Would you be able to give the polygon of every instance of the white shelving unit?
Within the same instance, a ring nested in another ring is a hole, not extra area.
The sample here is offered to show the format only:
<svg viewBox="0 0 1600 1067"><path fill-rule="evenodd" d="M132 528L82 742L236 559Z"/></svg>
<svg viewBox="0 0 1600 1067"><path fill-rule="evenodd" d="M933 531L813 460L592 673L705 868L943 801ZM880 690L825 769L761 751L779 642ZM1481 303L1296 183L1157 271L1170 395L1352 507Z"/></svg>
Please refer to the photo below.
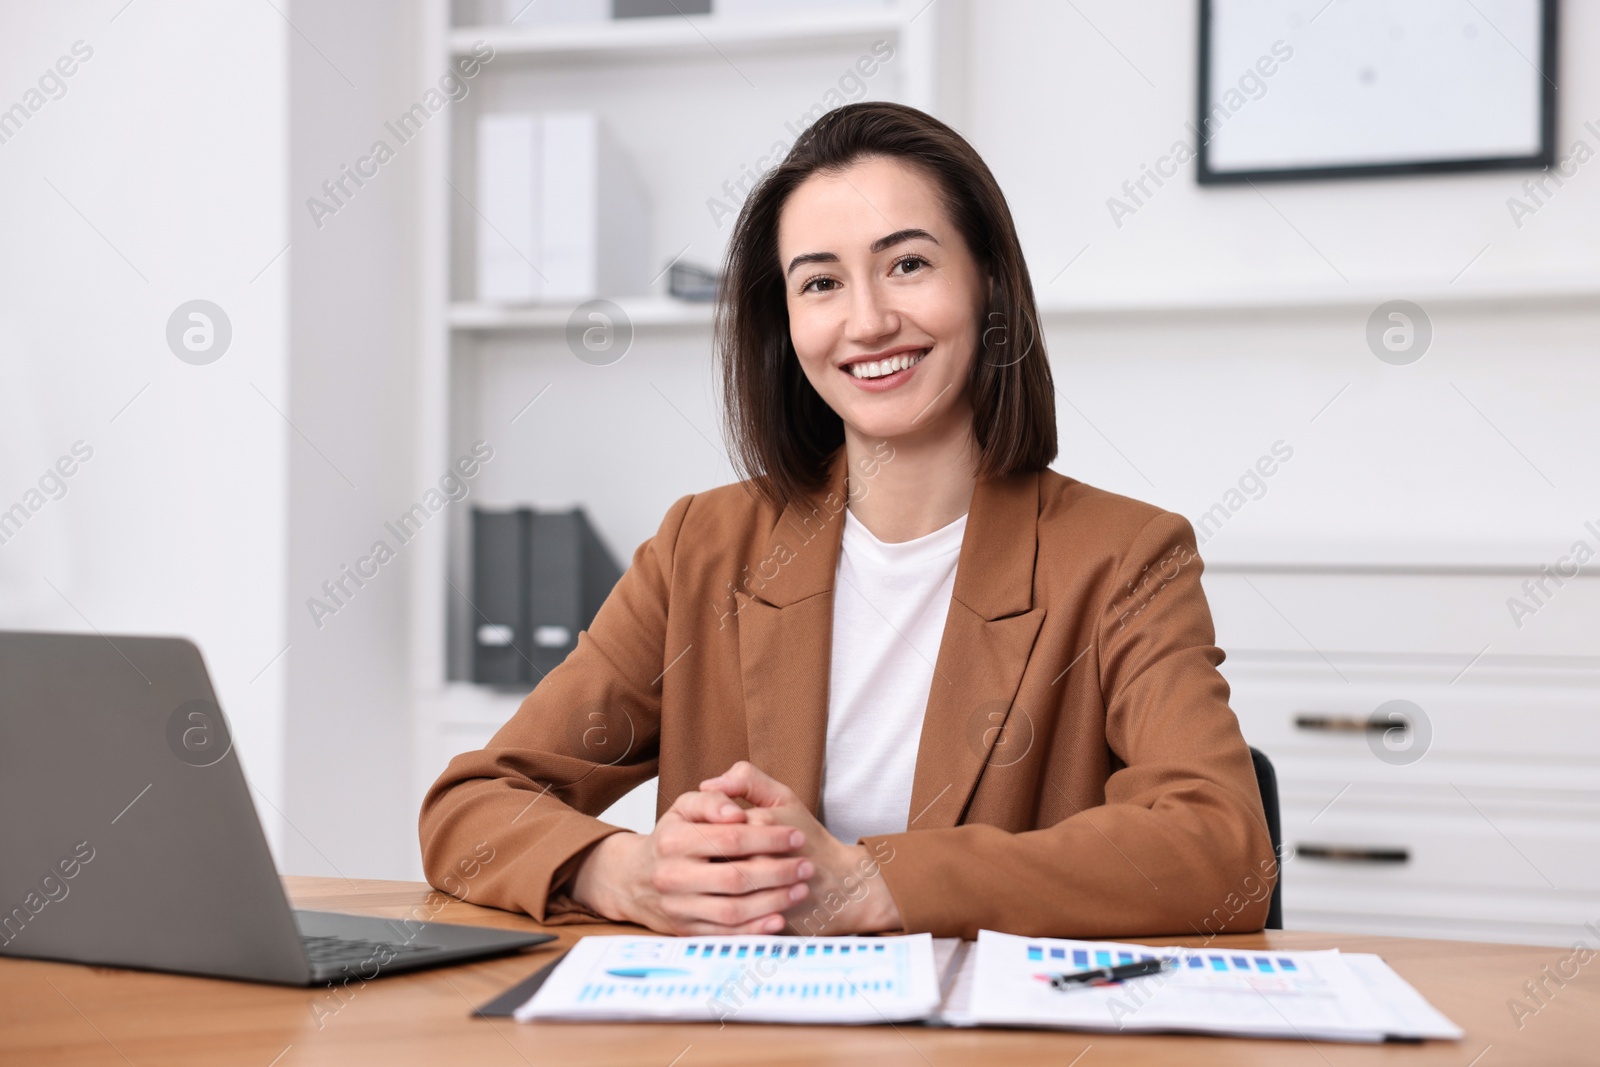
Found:
<svg viewBox="0 0 1600 1067"><path fill-rule="evenodd" d="M594 60L621 54L669 54L693 56L712 50L761 50L803 45L845 45L886 35L904 36L919 19L915 6L883 3L858 9L846 8L761 17L704 15L534 26L479 26L454 29L448 37L453 54L469 55L480 40L494 48L497 54L528 56L548 60L563 59Z"/></svg>
<svg viewBox="0 0 1600 1067"><path fill-rule="evenodd" d="M461 302L449 305L448 316L450 328L458 332L528 331L546 333L559 333L565 330L571 310L563 306L510 307ZM714 310L712 304L683 301L665 297L620 298L616 301L636 328L693 326L710 328Z"/></svg>
<svg viewBox="0 0 1600 1067"><path fill-rule="evenodd" d="M564 25L453 25L451 0L423 0L423 84L432 84L452 62L488 44L494 56L469 83L469 96L431 118L418 197L421 226L419 294L423 330L417 463L421 471L444 471L477 432L474 399L499 387L481 354L513 346L517 362L571 359L563 341L571 306L496 306L472 300L473 132L477 113L594 106L627 148L658 152L641 170L654 200L656 236L652 256L663 265L680 253L681 239L664 246L675 212L686 217L703 209L684 189L716 190L730 174L727 164L706 163L747 125L754 147L740 160L753 163L786 128L781 123L828 99L829 81L817 80L822 70L835 79L878 42L889 42L894 55L856 98L893 99L943 115L938 104L965 98L948 85L960 73L940 72L939 51L965 18L964 0L889 0L772 15L667 17ZM463 562L472 499L452 509L447 536L416 546L411 644L415 703L417 788L430 784L450 755L481 744L514 710L521 696L472 685L459 637L460 611L471 592ZM693 344L709 344L713 307L669 298L659 278L654 296L614 297L640 334L669 331ZM721 255L700 242L690 259L715 266ZM671 153L639 141L672 138ZM732 101L758 116L742 125ZM624 565L632 545L612 543Z"/></svg>

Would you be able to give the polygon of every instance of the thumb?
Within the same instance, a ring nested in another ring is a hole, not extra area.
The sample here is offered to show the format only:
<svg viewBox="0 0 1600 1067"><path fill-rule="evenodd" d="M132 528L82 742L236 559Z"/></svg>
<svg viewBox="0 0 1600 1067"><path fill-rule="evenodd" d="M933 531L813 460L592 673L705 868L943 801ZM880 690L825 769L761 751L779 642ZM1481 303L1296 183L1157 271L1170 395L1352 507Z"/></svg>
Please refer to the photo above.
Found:
<svg viewBox="0 0 1600 1067"><path fill-rule="evenodd" d="M717 790L730 797L741 797L758 807L770 807L799 802L796 794L788 787L747 761L740 761L721 775L701 783L701 791Z"/></svg>

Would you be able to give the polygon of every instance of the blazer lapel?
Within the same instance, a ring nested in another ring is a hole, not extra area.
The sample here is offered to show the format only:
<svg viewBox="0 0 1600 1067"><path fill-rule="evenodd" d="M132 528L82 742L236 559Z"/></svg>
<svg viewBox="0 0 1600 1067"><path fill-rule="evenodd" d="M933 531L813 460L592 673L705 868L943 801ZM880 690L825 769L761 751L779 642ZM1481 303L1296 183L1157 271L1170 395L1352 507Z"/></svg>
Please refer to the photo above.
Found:
<svg viewBox="0 0 1600 1067"><path fill-rule="evenodd" d="M1012 703L1046 612L1033 606L1032 587L1037 548L1038 474L1032 473L995 480L980 480L975 487L957 567L957 573L920 739L907 829L911 830L957 826L985 767L992 762L1005 766L1021 757L1032 742L1032 720Z"/></svg>
<svg viewBox="0 0 1600 1067"><path fill-rule="evenodd" d="M847 501L845 449L841 446L831 458L827 482L807 499L791 502L784 510L761 552L764 566L752 565L751 570L763 579L751 598L741 599L737 616L750 762L793 789L814 814L819 810L826 742L828 687L831 661L832 599Z"/></svg>

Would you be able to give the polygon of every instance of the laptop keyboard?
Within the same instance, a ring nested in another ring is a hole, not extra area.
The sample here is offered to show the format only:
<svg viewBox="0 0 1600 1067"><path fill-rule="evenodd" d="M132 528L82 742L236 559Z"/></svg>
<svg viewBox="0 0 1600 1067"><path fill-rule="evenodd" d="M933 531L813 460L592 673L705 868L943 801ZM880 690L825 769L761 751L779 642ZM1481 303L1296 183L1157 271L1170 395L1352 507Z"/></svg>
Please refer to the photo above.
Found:
<svg viewBox="0 0 1600 1067"><path fill-rule="evenodd" d="M442 951L441 946L412 944L330 936L318 936L302 935L302 941L311 964L315 967L348 965L354 967L362 964L381 963L386 954L390 963L400 960L408 960Z"/></svg>

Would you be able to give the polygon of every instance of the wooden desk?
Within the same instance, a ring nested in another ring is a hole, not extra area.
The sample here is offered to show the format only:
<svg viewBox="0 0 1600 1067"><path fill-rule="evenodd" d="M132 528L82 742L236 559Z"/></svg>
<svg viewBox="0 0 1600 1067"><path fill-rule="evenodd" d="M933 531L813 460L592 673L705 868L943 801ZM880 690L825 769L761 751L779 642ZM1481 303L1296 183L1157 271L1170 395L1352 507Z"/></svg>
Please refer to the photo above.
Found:
<svg viewBox="0 0 1600 1067"><path fill-rule="evenodd" d="M1062 1032L934 1029L919 1027L787 1027L746 1024L527 1024L472 1018L470 1010L540 968L556 947L544 946L515 957L376 980L335 999L327 988L300 989L26 960L0 959L0 1064L298 1067L313 1064L401 1064L530 1065L587 1063L687 1067L760 1063L871 1065L1049 1064L1053 1067L1145 1064L1308 1065L1315 1067L1380 1064L1504 1067L1511 1064L1600 1065L1600 956L1585 966L1518 1030L1507 1001L1525 995L1522 984L1570 955L1564 949L1294 932L1219 938L1214 944L1246 948L1313 949L1332 947L1378 953L1468 1033L1463 1041L1379 1046L1178 1036L1116 1036ZM286 878L297 907L539 930L525 917L453 901L418 883ZM554 926L563 946L585 934L625 932L634 928L613 926Z"/></svg>

